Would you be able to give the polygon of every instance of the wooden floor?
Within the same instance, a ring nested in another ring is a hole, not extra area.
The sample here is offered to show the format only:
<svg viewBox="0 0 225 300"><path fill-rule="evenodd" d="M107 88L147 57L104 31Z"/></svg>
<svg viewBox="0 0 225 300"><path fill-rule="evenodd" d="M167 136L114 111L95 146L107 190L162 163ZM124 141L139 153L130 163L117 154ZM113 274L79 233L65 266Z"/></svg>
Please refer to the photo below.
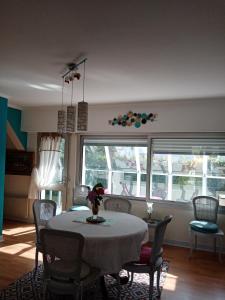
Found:
<svg viewBox="0 0 225 300"><path fill-rule="evenodd" d="M165 259L169 260L169 270L161 299L164 300L216 300L220 300L225 299L225 263L220 264L216 256L212 253L198 251L194 253L193 257L190 261L188 258L188 249L169 246L165 246ZM7 222L4 226L4 241L0 245L0 289L4 288L9 284L25 273L31 270L34 266L34 251L35 253L34 239L35 235L34 226L26 224L13 222Z"/></svg>

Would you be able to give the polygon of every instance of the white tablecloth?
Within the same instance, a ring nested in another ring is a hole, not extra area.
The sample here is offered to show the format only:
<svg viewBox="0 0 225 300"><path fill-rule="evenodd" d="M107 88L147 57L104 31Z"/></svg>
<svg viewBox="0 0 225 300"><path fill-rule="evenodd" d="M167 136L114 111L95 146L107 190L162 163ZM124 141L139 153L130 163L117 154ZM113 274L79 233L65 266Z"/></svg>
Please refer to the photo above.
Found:
<svg viewBox="0 0 225 300"><path fill-rule="evenodd" d="M83 259L92 265L101 269L102 274L106 274L119 272L124 263L138 259L140 254L140 248L143 241L147 241L148 237L148 226L143 220L135 216L129 214L110 211L100 211L99 216L106 218L106 223L96 224L89 224L84 221L87 217L91 216L91 211L74 211L59 215L48 221L48 228L73 232L77 232L83 235L85 239L85 243L83 253Z"/></svg>

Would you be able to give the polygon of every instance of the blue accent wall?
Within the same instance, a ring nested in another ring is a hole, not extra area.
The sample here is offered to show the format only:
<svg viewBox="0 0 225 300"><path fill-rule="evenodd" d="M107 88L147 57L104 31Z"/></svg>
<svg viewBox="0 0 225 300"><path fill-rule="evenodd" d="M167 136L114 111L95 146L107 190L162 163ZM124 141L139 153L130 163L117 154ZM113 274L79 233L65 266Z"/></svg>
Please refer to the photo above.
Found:
<svg viewBox="0 0 225 300"><path fill-rule="evenodd" d="M7 118L15 133L20 141L26 150L27 146L27 133L21 131L21 110L9 107L8 110L8 114Z"/></svg>
<svg viewBox="0 0 225 300"><path fill-rule="evenodd" d="M4 192L5 172L5 165L6 147L6 140L7 120L7 112L8 100L4 98L0 97L0 237L2 234L3 217L4 199Z"/></svg>

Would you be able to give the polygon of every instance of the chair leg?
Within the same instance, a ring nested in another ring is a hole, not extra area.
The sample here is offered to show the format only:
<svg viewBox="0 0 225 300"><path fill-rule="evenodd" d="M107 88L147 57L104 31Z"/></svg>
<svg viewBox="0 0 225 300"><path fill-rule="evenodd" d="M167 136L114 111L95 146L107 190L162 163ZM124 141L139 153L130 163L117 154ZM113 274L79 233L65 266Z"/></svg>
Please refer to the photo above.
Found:
<svg viewBox="0 0 225 300"><path fill-rule="evenodd" d="M117 288L118 292L117 297L117 299L120 299L121 293L121 289L120 278L119 273L116 274Z"/></svg>
<svg viewBox="0 0 225 300"><path fill-rule="evenodd" d="M129 286L131 286L133 282L134 274L135 273L131 272L131 278L129 284Z"/></svg>
<svg viewBox="0 0 225 300"><path fill-rule="evenodd" d="M36 274L38 266L38 250L36 246L35 259L35 265L34 276L35 278Z"/></svg>
<svg viewBox="0 0 225 300"><path fill-rule="evenodd" d="M41 299L46 300L47 300L47 286L45 282L44 281L43 288L43 298Z"/></svg>
<svg viewBox="0 0 225 300"><path fill-rule="evenodd" d="M196 251L197 247L197 235L195 233L194 238L195 236L195 243L194 248Z"/></svg>
<svg viewBox="0 0 225 300"><path fill-rule="evenodd" d="M214 238L214 253L216 253L217 242L217 238L215 236Z"/></svg>
<svg viewBox="0 0 225 300"><path fill-rule="evenodd" d="M223 238L221 237L219 237L219 249L218 247L219 251L218 249L219 262L222 263L222 254L223 242Z"/></svg>
<svg viewBox="0 0 225 300"><path fill-rule="evenodd" d="M154 273L153 271L149 273L149 300L153 300L153 295L154 281Z"/></svg>
<svg viewBox="0 0 225 300"><path fill-rule="evenodd" d="M128 283L130 279L130 272L127 271Z"/></svg>
<svg viewBox="0 0 225 300"><path fill-rule="evenodd" d="M82 300L83 298L83 288L81 285L79 289L78 287L78 291L76 293L76 298L74 299L79 300L79 299Z"/></svg>
<svg viewBox="0 0 225 300"><path fill-rule="evenodd" d="M108 297L107 289L106 286L104 276L102 276L104 275L100 276L100 286L103 298L103 299L107 299Z"/></svg>
<svg viewBox="0 0 225 300"><path fill-rule="evenodd" d="M157 297L160 298L161 294L160 285L160 281L161 269L161 265L157 270Z"/></svg>
<svg viewBox="0 0 225 300"><path fill-rule="evenodd" d="M189 234L190 248L189 258L192 257L193 251L193 232L190 230Z"/></svg>

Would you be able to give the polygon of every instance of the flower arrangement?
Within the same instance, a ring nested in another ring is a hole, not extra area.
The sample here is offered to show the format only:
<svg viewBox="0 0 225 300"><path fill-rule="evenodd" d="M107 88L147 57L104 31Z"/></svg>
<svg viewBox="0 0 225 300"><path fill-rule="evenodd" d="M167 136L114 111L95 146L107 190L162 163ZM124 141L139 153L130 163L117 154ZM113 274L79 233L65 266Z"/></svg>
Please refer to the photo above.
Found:
<svg viewBox="0 0 225 300"><path fill-rule="evenodd" d="M103 199L102 195L104 195L104 188L102 184L101 183L97 183L93 188L92 191L89 192L87 197L91 203L92 204L92 208L98 210L98 205L99 207L100 203Z"/></svg>

